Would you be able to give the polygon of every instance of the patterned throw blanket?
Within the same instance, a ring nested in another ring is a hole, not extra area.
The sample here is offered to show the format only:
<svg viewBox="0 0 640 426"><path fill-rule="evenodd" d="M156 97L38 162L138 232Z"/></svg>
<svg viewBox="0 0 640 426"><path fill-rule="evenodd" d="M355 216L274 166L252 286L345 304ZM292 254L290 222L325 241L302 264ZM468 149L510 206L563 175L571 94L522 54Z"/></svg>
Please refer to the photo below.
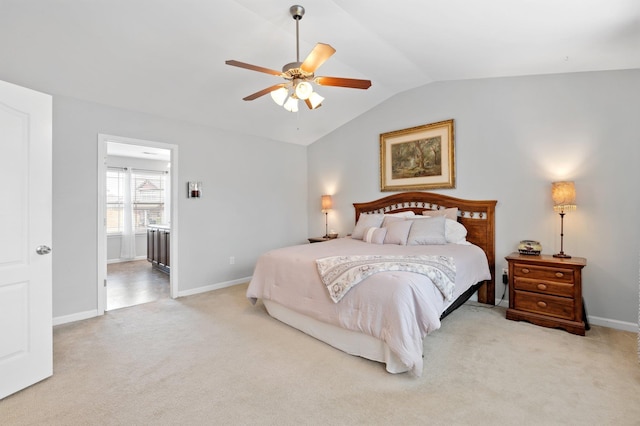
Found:
<svg viewBox="0 0 640 426"><path fill-rule="evenodd" d="M335 303L339 302L350 289L366 278L376 273L387 271L406 271L421 274L429 277L447 300L451 300L455 284L456 269L454 259L450 257L440 256L419 256L353 255L355 256L335 256L317 259L317 268L322 281L328 289L330 296Z"/></svg>

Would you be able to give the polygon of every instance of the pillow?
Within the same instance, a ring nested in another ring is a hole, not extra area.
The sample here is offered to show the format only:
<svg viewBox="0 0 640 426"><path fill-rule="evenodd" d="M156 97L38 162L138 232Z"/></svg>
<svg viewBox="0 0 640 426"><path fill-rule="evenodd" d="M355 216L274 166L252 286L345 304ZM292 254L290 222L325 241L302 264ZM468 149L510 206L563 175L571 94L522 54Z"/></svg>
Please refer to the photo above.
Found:
<svg viewBox="0 0 640 426"><path fill-rule="evenodd" d="M452 243L461 243L466 241L467 230L462 224L454 220L446 219L445 226L445 237L447 242Z"/></svg>
<svg viewBox="0 0 640 426"><path fill-rule="evenodd" d="M412 220L401 220L403 221L392 222L388 224L387 229L386 235L384 238L384 244L391 244L406 245L408 235L412 225Z"/></svg>
<svg viewBox="0 0 640 426"><path fill-rule="evenodd" d="M381 227L386 228L391 223L405 220L405 218L401 216L389 215L385 215L383 220L382 223Z"/></svg>
<svg viewBox="0 0 640 426"><path fill-rule="evenodd" d="M365 242L375 244L384 244L384 239L387 233L387 228L370 227L364 231L363 240Z"/></svg>
<svg viewBox="0 0 640 426"><path fill-rule="evenodd" d="M384 218L384 214L361 214L351 236L353 240L354 239L363 240L364 229L372 227L380 227Z"/></svg>
<svg viewBox="0 0 640 426"><path fill-rule="evenodd" d="M440 245L448 243L445 236L445 222L446 218L443 216L438 216L411 221L413 222L407 240L407 245Z"/></svg>
<svg viewBox="0 0 640 426"><path fill-rule="evenodd" d="M458 208L445 208L447 209L433 210L426 210L422 211L422 215L432 217L440 216L444 216L449 219L457 221L458 213Z"/></svg>
<svg viewBox="0 0 640 426"><path fill-rule="evenodd" d="M388 213L384 215L387 216L402 217L406 218L407 217L411 217L415 216L415 213L412 211L403 211L405 212L393 213Z"/></svg>

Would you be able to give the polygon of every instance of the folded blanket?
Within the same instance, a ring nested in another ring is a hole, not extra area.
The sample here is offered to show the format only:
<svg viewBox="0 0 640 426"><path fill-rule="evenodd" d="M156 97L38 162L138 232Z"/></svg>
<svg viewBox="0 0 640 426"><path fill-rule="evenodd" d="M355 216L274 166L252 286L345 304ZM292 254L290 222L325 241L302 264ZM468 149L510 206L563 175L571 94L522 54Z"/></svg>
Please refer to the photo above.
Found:
<svg viewBox="0 0 640 426"><path fill-rule="evenodd" d="M455 276L456 272L454 258L442 256L419 256L359 255L353 256L335 256L317 259L317 268L322 281L327 288L332 299L336 304L353 287L366 278L376 273L388 271L404 271L417 273L427 276L441 292L447 301L451 300L455 284Z"/></svg>

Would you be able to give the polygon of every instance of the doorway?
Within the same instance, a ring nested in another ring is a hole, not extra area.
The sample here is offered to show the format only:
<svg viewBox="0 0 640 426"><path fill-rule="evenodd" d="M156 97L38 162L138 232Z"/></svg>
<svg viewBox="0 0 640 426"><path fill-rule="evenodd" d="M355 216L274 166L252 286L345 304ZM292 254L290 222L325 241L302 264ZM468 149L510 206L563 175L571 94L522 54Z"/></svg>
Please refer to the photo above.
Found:
<svg viewBox="0 0 640 426"><path fill-rule="evenodd" d="M164 143L100 134L98 138L98 243L98 315L104 314L104 311L140 304L166 297L177 297L177 209L177 146ZM161 268L148 255L147 231L152 227L161 227L166 230L167 258L172 260L170 268L163 264Z"/></svg>

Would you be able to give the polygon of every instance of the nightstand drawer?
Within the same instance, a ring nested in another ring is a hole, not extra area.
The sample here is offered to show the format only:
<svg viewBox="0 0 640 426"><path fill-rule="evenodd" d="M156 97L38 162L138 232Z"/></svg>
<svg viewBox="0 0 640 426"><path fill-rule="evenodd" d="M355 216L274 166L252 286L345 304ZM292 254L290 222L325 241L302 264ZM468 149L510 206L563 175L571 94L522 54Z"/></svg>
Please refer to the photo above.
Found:
<svg viewBox="0 0 640 426"><path fill-rule="evenodd" d="M514 288L517 290L521 290L538 293L545 294L568 297L574 297L575 287L573 283L569 283L554 281L550 281L539 279L521 278L516 276L514 280Z"/></svg>
<svg viewBox="0 0 640 426"><path fill-rule="evenodd" d="M513 308L517 310L541 314L552 317L560 318L568 320L576 320L574 313L575 312L573 299L533 293L515 290L515 299Z"/></svg>
<svg viewBox="0 0 640 426"><path fill-rule="evenodd" d="M572 283L574 282L574 274L572 269L556 267L550 267L518 263L514 263L514 277L518 278L519 277L540 280L551 280L555 282Z"/></svg>

